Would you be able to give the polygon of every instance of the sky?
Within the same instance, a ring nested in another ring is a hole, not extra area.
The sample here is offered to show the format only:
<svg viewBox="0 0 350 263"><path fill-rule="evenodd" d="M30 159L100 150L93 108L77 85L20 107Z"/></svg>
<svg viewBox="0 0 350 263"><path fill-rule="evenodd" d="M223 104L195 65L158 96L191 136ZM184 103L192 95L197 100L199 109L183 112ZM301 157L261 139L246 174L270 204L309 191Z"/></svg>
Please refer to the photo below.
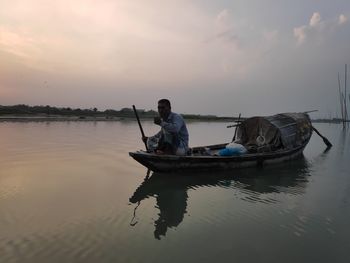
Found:
<svg viewBox="0 0 350 263"><path fill-rule="evenodd" d="M333 117L340 116L338 89L338 71L344 83L344 68L346 63L350 64L350 0L218 0L214 1L204 0L62 0L58 1L42 0L0 0L0 105L24 104L79 108L118 109L135 106L144 109L155 109L159 98L171 99L173 111L181 113L212 114L223 116L237 116L239 112L244 116L267 115L283 112L318 110L312 117Z"/></svg>

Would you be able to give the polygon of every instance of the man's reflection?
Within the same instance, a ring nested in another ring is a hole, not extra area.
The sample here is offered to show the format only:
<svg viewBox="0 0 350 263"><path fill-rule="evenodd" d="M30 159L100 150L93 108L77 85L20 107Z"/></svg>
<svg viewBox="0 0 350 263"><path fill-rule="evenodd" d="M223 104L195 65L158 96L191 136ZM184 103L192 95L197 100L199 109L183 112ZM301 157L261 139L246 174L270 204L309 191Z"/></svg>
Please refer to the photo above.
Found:
<svg viewBox="0 0 350 263"><path fill-rule="evenodd" d="M159 218L154 222L155 228L154 234L155 238L160 239L161 236L165 236L168 229L169 228L178 226L183 220L186 211L188 195L187 194L187 189L186 185L180 185L175 182L174 178L169 178L165 175L155 174L151 174L153 175L149 178L146 177L145 181L141 184L130 199L130 202L135 203L140 202L145 199L151 196L156 197L157 207L159 210Z"/></svg>
<svg viewBox="0 0 350 263"><path fill-rule="evenodd" d="M175 227L179 225L183 221L186 211L188 194L187 196L187 189L183 188L184 189L172 190L167 190L159 192L156 199L157 201L157 205L160 211L159 217L155 222L155 229L154 234L155 238L160 239L160 236L165 236L168 228Z"/></svg>
<svg viewBox="0 0 350 263"><path fill-rule="evenodd" d="M140 203L141 201L150 197L155 197L159 211L159 217L154 223L155 228L154 235L156 239L160 239L161 237L166 235L168 228L176 227L182 222L187 211L188 189L198 189L202 186L216 186L226 188L231 188L241 190L242 195L238 196L246 201L247 194L253 197L250 201L260 201L257 196L268 193L288 192L290 188L299 191L293 191L294 194L301 194L307 185L309 173L309 165L303 157L302 159L281 165L268 167L260 169L248 169L236 170L232 172L195 173L160 174L154 173L149 177L147 176L145 180L136 190L130 200L131 203Z"/></svg>

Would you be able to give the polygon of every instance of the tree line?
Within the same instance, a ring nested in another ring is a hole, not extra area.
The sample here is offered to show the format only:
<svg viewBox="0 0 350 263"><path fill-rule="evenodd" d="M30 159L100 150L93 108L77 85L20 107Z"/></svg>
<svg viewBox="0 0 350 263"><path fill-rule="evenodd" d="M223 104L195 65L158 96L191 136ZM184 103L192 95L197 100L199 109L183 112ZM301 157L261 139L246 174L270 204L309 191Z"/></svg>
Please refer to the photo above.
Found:
<svg viewBox="0 0 350 263"><path fill-rule="evenodd" d="M134 117L134 111L130 108L123 108L120 110L108 109L103 111L99 111L95 106L95 108L83 109L78 108L74 109L69 107L55 107L47 105L45 106L31 106L23 104L7 106L0 106L0 115L13 115L38 116L36 115L43 116L43 115L50 116L98 116L105 117L109 116L122 117ZM152 117L157 116L157 112L153 110L145 111L147 110L138 110L138 114L147 117Z"/></svg>
<svg viewBox="0 0 350 263"><path fill-rule="evenodd" d="M132 108L123 108L120 110L108 109L103 111L99 111L95 106L95 108L83 109L78 108L74 109L69 107L55 107L47 105L45 106L31 106L23 104L7 106L0 106L0 116L8 115L27 116L56 116L79 117L107 117L105 118L119 117L134 118L135 116ZM207 115L185 114L181 115L186 119L191 119L214 120L229 120L233 118L227 117L218 117L214 115ZM154 110L150 110L138 109L138 115L142 118L152 118L158 116L158 112Z"/></svg>

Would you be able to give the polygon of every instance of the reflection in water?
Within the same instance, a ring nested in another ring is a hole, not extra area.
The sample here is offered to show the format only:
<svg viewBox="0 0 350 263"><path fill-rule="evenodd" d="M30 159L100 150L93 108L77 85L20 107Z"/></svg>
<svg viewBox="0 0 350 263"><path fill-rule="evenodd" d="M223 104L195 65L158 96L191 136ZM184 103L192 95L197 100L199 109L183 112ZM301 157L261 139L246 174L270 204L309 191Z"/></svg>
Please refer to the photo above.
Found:
<svg viewBox="0 0 350 263"><path fill-rule="evenodd" d="M159 174L153 173L151 177L146 176L145 180L138 188L130 199L130 202L140 204L141 201L152 196L156 198L158 210L159 208L159 218L155 222L155 229L154 234L155 238L160 239L160 236L165 236L168 228L175 227L179 225L183 220L186 210L188 197L187 192L188 186L181 184L175 180L178 175L174 177L170 177ZM132 221L131 225L135 225L137 223Z"/></svg>
<svg viewBox="0 0 350 263"><path fill-rule="evenodd" d="M237 197L249 202L260 202L269 203L262 196L268 193L277 193L302 194L307 185L309 173L309 165L304 157L295 161L258 169L248 169L236 170L228 172L203 173L177 173L169 174L153 173L150 177L146 176L145 180L136 190L130 199L130 203L137 203L135 212L141 201L151 197L155 197L159 211L159 217L154 223L155 228L154 235L156 239L166 235L168 228L176 227L182 222L187 211L188 189L197 189L204 186L209 187L233 188L238 190L240 194ZM130 225L134 226L138 222L134 222L135 214Z"/></svg>
<svg viewBox="0 0 350 263"><path fill-rule="evenodd" d="M340 133L338 145L340 146L340 149L339 154L343 155L347 145L348 145L346 141L347 141L348 130L346 129L342 129Z"/></svg>
<svg viewBox="0 0 350 263"><path fill-rule="evenodd" d="M258 195L263 194L284 192L288 193L299 194L303 193L304 190L308 181L308 177L310 174L309 165L306 159L304 158L292 162L288 162L257 170L253 172L248 172L242 171L235 180L240 183L240 188L251 191L251 194Z"/></svg>

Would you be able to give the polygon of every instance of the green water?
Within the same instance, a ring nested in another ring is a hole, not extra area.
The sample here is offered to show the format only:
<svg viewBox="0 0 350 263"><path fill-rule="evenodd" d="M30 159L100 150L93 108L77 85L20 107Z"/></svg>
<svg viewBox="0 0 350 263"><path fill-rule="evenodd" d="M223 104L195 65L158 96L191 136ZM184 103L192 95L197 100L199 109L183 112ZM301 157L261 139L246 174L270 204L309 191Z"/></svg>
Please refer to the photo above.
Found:
<svg viewBox="0 0 350 263"><path fill-rule="evenodd" d="M326 153L322 140L314 134L301 159L280 165L218 173L182 174L151 174L146 178L147 170L128 156L128 152L143 148L136 122L25 122L0 122L0 262L189 262L350 262L350 133L342 129L341 125L315 124L316 128L335 145ZM232 138L233 129L226 129L227 123L195 123L188 123L191 146L226 142ZM156 131L156 127L146 121L144 128L148 136Z"/></svg>

